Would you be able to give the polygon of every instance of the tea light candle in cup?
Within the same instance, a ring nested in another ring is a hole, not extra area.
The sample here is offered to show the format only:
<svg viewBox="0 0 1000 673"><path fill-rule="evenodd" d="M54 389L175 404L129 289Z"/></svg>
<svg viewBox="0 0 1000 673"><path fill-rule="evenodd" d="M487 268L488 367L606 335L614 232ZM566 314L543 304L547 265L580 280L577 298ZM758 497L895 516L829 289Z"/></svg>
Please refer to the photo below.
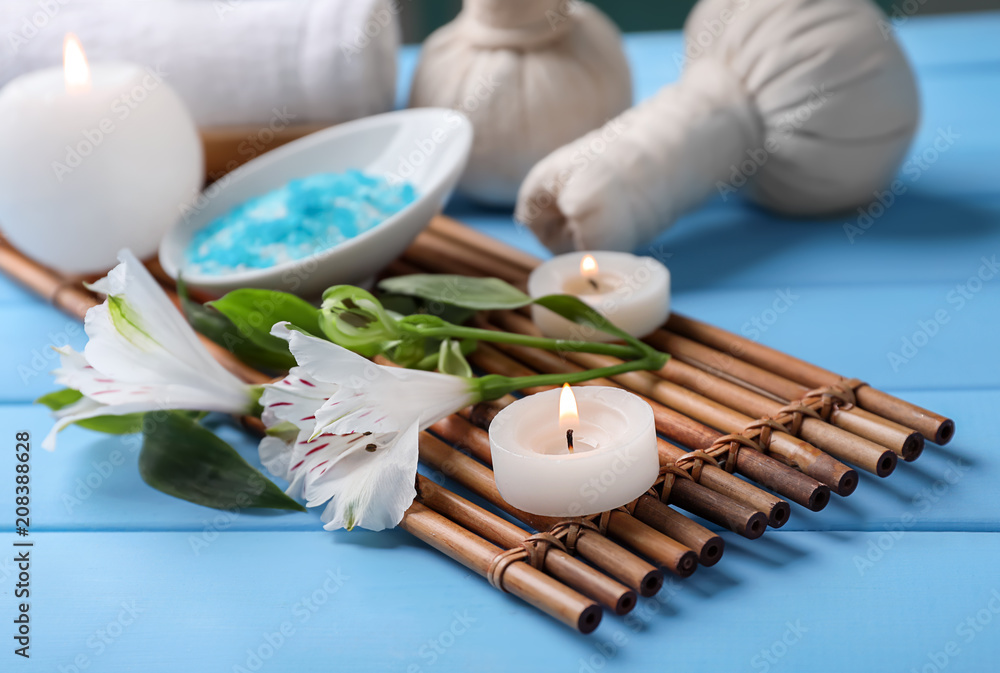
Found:
<svg viewBox="0 0 1000 673"><path fill-rule="evenodd" d="M659 474L659 460L652 408L640 398L619 388L597 386L575 387L564 386L561 390L546 391L518 400L501 411L491 423L489 435L495 480L501 496L511 505L530 513L548 516L583 516L611 510L638 498L652 486Z"/></svg>
<svg viewBox="0 0 1000 673"><path fill-rule="evenodd" d="M528 294L534 298L552 294L570 294L576 296L606 317L618 327L636 337L646 336L664 323L669 315L670 293L670 276L668 268L653 258L618 252L576 252L558 256L541 264L528 277ZM593 341L613 341L614 337L605 333L580 326L541 306L532 306L532 319L544 335L553 338Z"/></svg>
<svg viewBox="0 0 1000 673"><path fill-rule="evenodd" d="M128 247L140 258L154 254L164 233L198 195L203 173L202 149L197 129L181 99L156 72L129 63L88 63L80 43L70 34L64 46L64 66L29 73L12 81L0 91L0 227L13 246L42 263L70 273L96 273L114 266L119 249Z"/></svg>

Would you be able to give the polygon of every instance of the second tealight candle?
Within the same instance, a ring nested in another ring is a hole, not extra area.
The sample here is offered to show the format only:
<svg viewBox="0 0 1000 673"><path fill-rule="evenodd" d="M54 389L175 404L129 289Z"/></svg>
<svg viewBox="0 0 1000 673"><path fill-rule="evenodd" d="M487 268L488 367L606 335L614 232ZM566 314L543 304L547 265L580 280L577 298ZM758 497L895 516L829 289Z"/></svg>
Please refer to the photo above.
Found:
<svg viewBox="0 0 1000 673"><path fill-rule="evenodd" d="M617 326L637 338L647 335L663 324L669 314L670 296L670 273L664 265L652 258L617 252L576 252L558 256L541 264L531 274L528 281L528 293L534 298L552 294L568 294L575 295L601 313ZM544 335L553 338L593 341L612 341L614 337L591 328L575 324L541 306L533 306L532 318Z"/></svg>

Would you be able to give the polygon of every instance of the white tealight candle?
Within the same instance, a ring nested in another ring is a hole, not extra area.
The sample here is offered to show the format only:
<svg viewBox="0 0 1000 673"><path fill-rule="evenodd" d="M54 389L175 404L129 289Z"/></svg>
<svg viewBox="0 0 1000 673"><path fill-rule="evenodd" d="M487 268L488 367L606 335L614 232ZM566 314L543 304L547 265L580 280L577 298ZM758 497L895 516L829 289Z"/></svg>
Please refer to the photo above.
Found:
<svg viewBox="0 0 1000 673"><path fill-rule="evenodd" d="M528 282L528 294L534 298L552 294L571 294L580 298L623 330L636 337L645 336L663 324L669 314L670 294L670 273L664 265L652 258L617 252L576 252L558 256L541 264L530 275ZM602 332L575 324L543 307L532 306L532 318L544 335L553 338L593 341L612 341L613 337Z"/></svg>
<svg viewBox="0 0 1000 673"><path fill-rule="evenodd" d="M12 244L40 262L74 274L98 272L115 265L117 251L128 246L140 258L154 254L165 231L179 219L184 208L196 198L203 174L202 151L197 129L179 97L156 72L126 63L99 63L88 66L82 49L73 36L67 36L63 67L41 70L16 78L0 91L0 227Z"/></svg>
<svg viewBox="0 0 1000 673"><path fill-rule="evenodd" d="M653 413L648 403L622 389L598 386L566 388L547 391L514 402L499 413L492 422L489 431L493 467L498 491L508 503L527 512L549 516L582 516L611 510L637 498L650 488L658 477L659 463Z"/></svg>

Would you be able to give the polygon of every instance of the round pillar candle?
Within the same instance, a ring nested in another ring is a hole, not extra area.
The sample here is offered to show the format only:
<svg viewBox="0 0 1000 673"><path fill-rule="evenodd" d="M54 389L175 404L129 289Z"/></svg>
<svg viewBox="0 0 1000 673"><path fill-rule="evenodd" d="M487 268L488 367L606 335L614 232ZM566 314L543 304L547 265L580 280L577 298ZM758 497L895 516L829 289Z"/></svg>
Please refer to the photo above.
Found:
<svg viewBox="0 0 1000 673"><path fill-rule="evenodd" d="M609 251L602 251L569 253L555 257L539 265L528 277L528 294L534 298L554 294L573 294L602 314L618 327L636 337L646 336L662 325L669 315L670 297L670 273L665 266L651 257ZM532 319L544 335L553 338L589 341L611 341L616 338L591 327L576 324L538 305L532 307Z"/></svg>
<svg viewBox="0 0 1000 673"><path fill-rule="evenodd" d="M64 66L36 71L15 79L0 91L0 228L13 246L42 263L70 273L97 273L115 265L118 250L128 247L140 258L154 254L163 235L198 195L203 173L202 150L198 132L184 104L159 73L129 63L87 63L79 42L67 37Z"/></svg>
<svg viewBox="0 0 1000 673"><path fill-rule="evenodd" d="M546 516L583 516L611 510L638 498L654 484L660 471L653 411L643 399L618 388L595 386L567 388L579 413L574 417L560 416L560 397L566 407L565 394L562 390L545 391L518 400L501 411L491 423L489 434L496 486L504 500L523 511ZM569 448L567 430L571 430L573 449Z"/></svg>

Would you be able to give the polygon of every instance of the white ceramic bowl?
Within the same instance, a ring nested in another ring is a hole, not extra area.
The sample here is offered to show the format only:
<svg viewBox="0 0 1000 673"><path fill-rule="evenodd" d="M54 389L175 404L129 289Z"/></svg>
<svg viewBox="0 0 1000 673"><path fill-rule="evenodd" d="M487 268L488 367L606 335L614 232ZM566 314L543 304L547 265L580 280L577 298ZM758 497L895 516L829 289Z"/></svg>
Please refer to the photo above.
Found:
<svg viewBox="0 0 1000 673"><path fill-rule="evenodd" d="M465 115L445 108L416 108L378 115L339 125L309 135L260 156L209 187L195 205L161 241L159 256L162 267L174 279L181 273L187 285L216 294L243 287L278 289L308 296L318 294L331 285L364 282L400 255L444 204L464 169L472 143L472 127ZM255 269L220 275L198 274L183 268L184 253L193 233L241 203L282 186L292 180L318 173L341 172L354 168L369 174L404 178L414 186L418 196L414 202L370 230L330 248L300 260L286 262L264 269Z"/></svg>

